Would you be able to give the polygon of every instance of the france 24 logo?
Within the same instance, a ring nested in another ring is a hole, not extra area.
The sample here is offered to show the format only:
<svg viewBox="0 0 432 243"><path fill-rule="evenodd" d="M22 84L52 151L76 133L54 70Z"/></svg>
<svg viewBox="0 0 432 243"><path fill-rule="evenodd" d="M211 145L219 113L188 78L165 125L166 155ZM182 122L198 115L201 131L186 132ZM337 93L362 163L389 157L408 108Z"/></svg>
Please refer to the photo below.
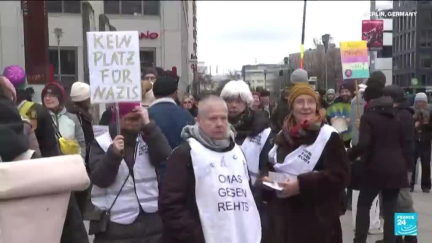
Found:
<svg viewBox="0 0 432 243"><path fill-rule="evenodd" d="M395 213L395 235L398 236L416 236L417 234L417 223L418 217L417 213Z"/></svg>

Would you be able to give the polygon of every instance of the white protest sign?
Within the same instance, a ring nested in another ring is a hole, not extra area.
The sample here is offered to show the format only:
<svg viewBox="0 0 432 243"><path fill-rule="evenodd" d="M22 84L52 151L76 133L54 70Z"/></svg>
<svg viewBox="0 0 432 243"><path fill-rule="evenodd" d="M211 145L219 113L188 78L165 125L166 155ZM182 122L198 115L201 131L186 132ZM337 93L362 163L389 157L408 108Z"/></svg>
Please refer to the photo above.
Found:
<svg viewBox="0 0 432 243"><path fill-rule="evenodd" d="M88 52L88 61L90 77L91 95L91 103L110 103L133 102L141 102L141 76L139 52L139 46L138 31L114 31L112 32L87 32Z"/></svg>

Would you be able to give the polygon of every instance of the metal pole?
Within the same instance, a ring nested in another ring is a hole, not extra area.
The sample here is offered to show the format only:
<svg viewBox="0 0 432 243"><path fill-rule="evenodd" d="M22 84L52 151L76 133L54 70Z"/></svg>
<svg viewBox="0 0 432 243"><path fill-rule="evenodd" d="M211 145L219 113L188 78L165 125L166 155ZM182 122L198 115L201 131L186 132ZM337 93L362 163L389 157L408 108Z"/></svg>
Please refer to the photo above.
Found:
<svg viewBox="0 0 432 243"><path fill-rule="evenodd" d="M370 62L370 71L371 73L375 71L375 52L371 50L369 50ZM375 0L371 0L370 3L370 12L375 12L376 10L376 4ZM377 19L375 15L371 15L370 19L373 20Z"/></svg>
<svg viewBox="0 0 432 243"><path fill-rule="evenodd" d="M264 89L266 89L266 70L264 70Z"/></svg>
<svg viewBox="0 0 432 243"><path fill-rule="evenodd" d="M327 66L326 51L324 55L325 63L325 82L326 92L328 89L328 73Z"/></svg>
<svg viewBox="0 0 432 243"><path fill-rule="evenodd" d="M116 122L117 134L117 135L121 135L120 123L119 108L119 104L117 103L115 103Z"/></svg>
<svg viewBox="0 0 432 243"><path fill-rule="evenodd" d="M60 38L58 38L58 78L61 83L61 62L60 47Z"/></svg>
<svg viewBox="0 0 432 243"><path fill-rule="evenodd" d="M300 63L300 68L304 69L303 68L303 59L304 45L305 31L305 27L306 11L306 5L307 1L305 0L304 1L304 5L303 16L302 33L301 46Z"/></svg>

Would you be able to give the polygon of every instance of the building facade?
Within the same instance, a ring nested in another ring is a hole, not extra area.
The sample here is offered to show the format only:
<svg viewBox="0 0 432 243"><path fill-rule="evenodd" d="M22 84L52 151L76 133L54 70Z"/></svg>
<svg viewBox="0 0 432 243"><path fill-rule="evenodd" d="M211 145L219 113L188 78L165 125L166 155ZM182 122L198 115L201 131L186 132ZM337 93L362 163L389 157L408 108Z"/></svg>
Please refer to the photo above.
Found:
<svg viewBox="0 0 432 243"><path fill-rule="evenodd" d="M118 31L138 31L139 35L140 53L141 62L151 63L166 70L172 70L174 66L180 79L179 86L179 92L186 92L193 79L194 71L190 64L196 63L197 55L197 32L196 1L87 1L90 5L92 10L91 25L95 31L99 30L101 15L110 20L109 24ZM47 1L49 44L49 59L54 72L54 79L61 80L67 91L76 80L85 80L85 66L84 61L85 53L83 26L83 1ZM6 1L0 3L0 68L13 64L18 64L25 68L25 57L23 29L23 15L20 1ZM56 28L62 30L62 35L59 39L54 32ZM61 67L59 71L58 49L60 49ZM36 94L44 85L35 85Z"/></svg>
<svg viewBox="0 0 432 243"><path fill-rule="evenodd" d="M432 1L393 1L393 11L416 12L418 13L414 16L393 17L393 83L405 88L418 89L425 89L432 88ZM417 79L417 85L415 81Z"/></svg>
<svg viewBox="0 0 432 243"><path fill-rule="evenodd" d="M260 64L256 65L246 65L242 67L242 75L245 82L249 84L252 89L256 89L256 88L260 87L269 91L272 93L278 93L279 90L283 88L285 84L283 77L280 76L280 71L286 70L286 66L282 64Z"/></svg>
<svg viewBox="0 0 432 243"><path fill-rule="evenodd" d="M303 65L303 69L307 71L309 78L316 77L316 88L324 90L326 89L325 84L326 77L325 62L327 62L327 89L336 89L342 82L342 68L341 63L340 48L337 48L334 43L330 43L326 55L322 44L318 44L316 48L314 49L305 50L304 55ZM288 66L288 73L289 77L292 72L300 67L300 52L289 55Z"/></svg>
<svg viewBox="0 0 432 243"><path fill-rule="evenodd" d="M393 66L392 51L393 29L393 24L392 17L385 18L381 17L383 21L384 26L383 31L383 48L373 53L373 55L376 55L375 62L375 70L380 70L385 74L386 78L386 85L391 85L393 82ZM380 11L388 13L394 10L391 9L380 10ZM388 14L385 16L389 16Z"/></svg>

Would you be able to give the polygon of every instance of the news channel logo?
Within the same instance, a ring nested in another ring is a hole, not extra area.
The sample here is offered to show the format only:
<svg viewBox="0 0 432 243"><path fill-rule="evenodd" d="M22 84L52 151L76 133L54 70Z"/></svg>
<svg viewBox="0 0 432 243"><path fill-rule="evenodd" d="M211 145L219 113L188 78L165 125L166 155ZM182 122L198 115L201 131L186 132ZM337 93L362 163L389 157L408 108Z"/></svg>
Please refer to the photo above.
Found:
<svg viewBox="0 0 432 243"><path fill-rule="evenodd" d="M417 226L418 217L417 213L396 213L395 216L395 235L398 236L416 236L418 231Z"/></svg>

